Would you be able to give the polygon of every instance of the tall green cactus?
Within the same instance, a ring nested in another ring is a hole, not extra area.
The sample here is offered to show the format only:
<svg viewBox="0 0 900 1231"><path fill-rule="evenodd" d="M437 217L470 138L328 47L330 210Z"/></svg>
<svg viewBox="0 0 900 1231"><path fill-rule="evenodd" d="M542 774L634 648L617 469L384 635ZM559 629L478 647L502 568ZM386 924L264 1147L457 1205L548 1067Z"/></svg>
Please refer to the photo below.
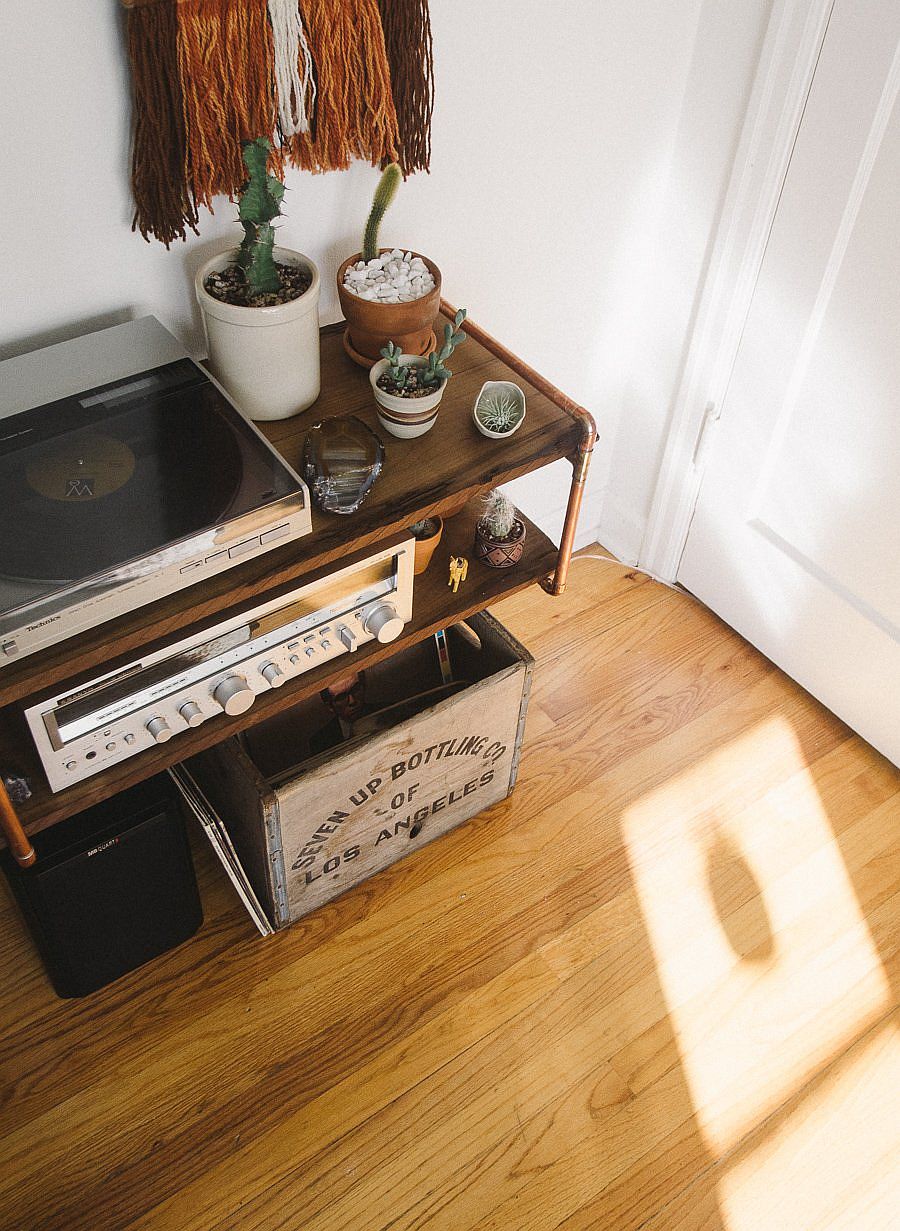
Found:
<svg viewBox="0 0 900 1231"><path fill-rule="evenodd" d="M399 164L391 163L384 169L374 195L373 202L365 227L362 250L362 260L369 261L378 256L378 233L384 214L394 199L402 179L402 172Z"/></svg>
<svg viewBox="0 0 900 1231"><path fill-rule="evenodd" d="M280 206L285 192L285 186L275 177L267 174L267 164L272 145L266 137L242 142L242 157L250 177L242 187L239 205L239 219L244 229L244 237L241 243L237 263L244 273L251 296L277 292L281 285L273 254L275 230L271 222L281 214Z"/></svg>

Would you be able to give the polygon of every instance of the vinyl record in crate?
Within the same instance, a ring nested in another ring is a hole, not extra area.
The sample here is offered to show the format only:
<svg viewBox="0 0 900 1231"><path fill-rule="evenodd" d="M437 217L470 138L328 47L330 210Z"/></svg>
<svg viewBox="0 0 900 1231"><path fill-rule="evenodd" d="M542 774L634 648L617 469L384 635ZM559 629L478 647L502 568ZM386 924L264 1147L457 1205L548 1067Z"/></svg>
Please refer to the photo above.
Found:
<svg viewBox="0 0 900 1231"><path fill-rule="evenodd" d="M0 459L1 502L16 510L16 517L0 517L0 573L8 578L62 583L88 577L147 554L217 522L225 515L241 483L241 457L239 447L218 416L196 403L188 414L175 398L171 406L157 404L152 415L139 406L104 423L41 440Z"/></svg>

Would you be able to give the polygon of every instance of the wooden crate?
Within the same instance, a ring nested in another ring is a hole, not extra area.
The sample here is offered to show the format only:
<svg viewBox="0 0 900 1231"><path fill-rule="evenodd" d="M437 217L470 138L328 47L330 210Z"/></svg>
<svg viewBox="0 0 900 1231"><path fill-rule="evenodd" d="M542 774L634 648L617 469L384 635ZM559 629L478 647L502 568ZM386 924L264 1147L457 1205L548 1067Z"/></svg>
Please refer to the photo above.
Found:
<svg viewBox="0 0 900 1231"><path fill-rule="evenodd" d="M468 681L464 687L397 725L349 740L330 752L311 756L315 733L328 714L318 697L309 699L291 711L192 758L187 767L226 826L249 881L274 927L281 929L507 796L515 784L533 667L533 657L492 617L484 612L467 622L481 642L480 650L456 627L447 631L455 678ZM432 641L404 650L367 672L367 699L380 703L441 682Z"/></svg>

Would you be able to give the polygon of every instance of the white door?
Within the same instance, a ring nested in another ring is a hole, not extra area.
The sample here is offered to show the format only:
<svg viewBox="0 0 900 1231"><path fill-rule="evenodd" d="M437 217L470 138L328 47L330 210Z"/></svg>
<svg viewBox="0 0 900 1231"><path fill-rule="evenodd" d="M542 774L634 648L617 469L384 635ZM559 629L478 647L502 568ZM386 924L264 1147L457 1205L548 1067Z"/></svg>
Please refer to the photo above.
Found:
<svg viewBox="0 0 900 1231"><path fill-rule="evenodd" d="M900 2L896 0L836 0L719 421L709 443L709 456L678 576L678 580L893 761L900 765L900 104Z"/></svg>

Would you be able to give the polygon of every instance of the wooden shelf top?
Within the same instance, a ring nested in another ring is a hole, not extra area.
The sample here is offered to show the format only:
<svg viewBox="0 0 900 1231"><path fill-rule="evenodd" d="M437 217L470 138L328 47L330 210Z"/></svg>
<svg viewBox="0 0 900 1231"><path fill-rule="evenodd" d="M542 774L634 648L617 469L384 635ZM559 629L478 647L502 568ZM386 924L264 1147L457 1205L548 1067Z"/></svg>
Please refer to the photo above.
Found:
<svg viewBox="0 0 900 1231"><path fill-rule="evenodd" d="M240 717L215 719L192 731L132 758L62 792L51 793L21 713L13 706L0 715L0 763L12 765L31 779L34 792L30 800L16 808L27 833L35 833L211 745L289 707L323 687L329 679L346 672L352 661L344 654L259 697L252 708ZM396 653L399 648L425 639L439 629L459 621L510 594L527 587L553 568L557 550L547 537L525 518L527 533L524 556L513 569L494 569L474 559L472 548L475 522L479 514L479 504L474 500L445 525L444 535L427 572L415 578L413 619L398 641L385 645L371 641L353 654L352 667L358 670ZM463 554L470 560L469 576L455 596L448 586L448 555Z"/></svg>
<svg viewBox="0 0 900 1231"><path fill-rule="evenodd" d="M436 426L424 437L406 442L386 435L378 425L367 372L354 364L343 351L343 323L322 329L322 395L310 410L289 420L259 425L291 465L298 469L306 433L313 424L336 415L356 414L386 441L385 469L359 512L347 517L313 511L312 534L17 663L0 667L0 708L108 661L113 654L124 653L225 610L265 590L300 577L351 552L374 543L430 514L450 515L480 493L575 452L583 431L576 417L552 401L537 385L529 382L472 336L453 354L454 375L444 395ZM483 437L472 422L472 407L484 380L512 379L524 389L527 405L526 421L510 439L498 441ZM552 572L553 558L541 566ZM202 459L198 459L198 474L202 476Z"/></svg>

